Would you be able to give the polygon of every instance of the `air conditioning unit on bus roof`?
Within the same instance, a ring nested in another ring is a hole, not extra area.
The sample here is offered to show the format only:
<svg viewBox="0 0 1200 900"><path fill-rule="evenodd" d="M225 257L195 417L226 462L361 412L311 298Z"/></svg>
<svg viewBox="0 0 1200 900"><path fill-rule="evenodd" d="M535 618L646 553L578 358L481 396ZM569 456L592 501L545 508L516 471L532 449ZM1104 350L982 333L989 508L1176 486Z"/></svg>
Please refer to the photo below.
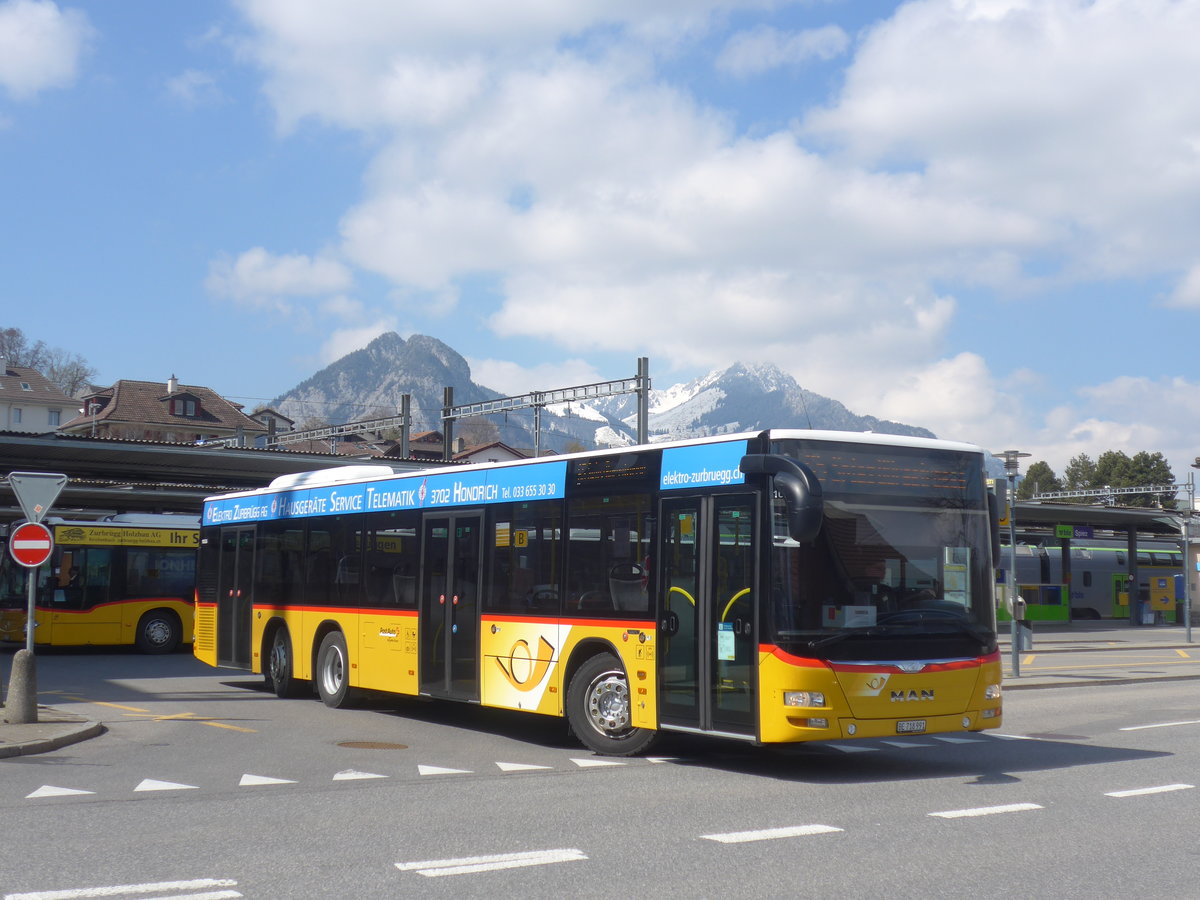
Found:
<svg viewBox="0 0 1200 900"><path fill-rule="evenodd" d="M270 488L288 489L302 487L322 486L393 475L397 472L392 467L385 465L356 465L283 475L273 479L270 484Z"/></svg>

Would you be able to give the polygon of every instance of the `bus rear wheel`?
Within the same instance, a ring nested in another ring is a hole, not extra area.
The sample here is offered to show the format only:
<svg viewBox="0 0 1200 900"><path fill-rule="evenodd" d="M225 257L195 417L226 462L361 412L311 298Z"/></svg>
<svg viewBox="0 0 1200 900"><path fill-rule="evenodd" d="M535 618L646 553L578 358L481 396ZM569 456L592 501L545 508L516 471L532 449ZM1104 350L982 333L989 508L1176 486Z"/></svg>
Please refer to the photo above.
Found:
<svg viewBox="0 0 1200 900"><path fill-rule="evenodd" d="M287 627L282 625L276 629L272 638L271 647L265 669L265 680L279 698L284 699L295 697L299 694L299 682L294 676L292 645Z"/></svg>
<svg viewBox="0 0 1200 900"><path fill-rule="evenodd" d="M172 652L178 647L181 637L182 628L176 615L168 610L153 610L143 615L139 621L135 640L137 648L142 652L148 654L164 654Z"/></svg>
<svg viewBox="0 0 1200 900"><path fill-rule="evenodd" d="M647 749L657 736L655 731L632 726L632 704L628 680L620 661L610 653L600 653L585 661L572 676L567 693L567 715L572 732L587 747L600 754L619 756L633 755Z"/></svg>
<svg viewBox="0 0 1200 900"><path fill-rule="evenodd" d="M333 708L342 708L349 705L350 699L348 651L344 637L340 631L332 631L323 638L318 652L316 678L318 693L326 706Z"/></svg>

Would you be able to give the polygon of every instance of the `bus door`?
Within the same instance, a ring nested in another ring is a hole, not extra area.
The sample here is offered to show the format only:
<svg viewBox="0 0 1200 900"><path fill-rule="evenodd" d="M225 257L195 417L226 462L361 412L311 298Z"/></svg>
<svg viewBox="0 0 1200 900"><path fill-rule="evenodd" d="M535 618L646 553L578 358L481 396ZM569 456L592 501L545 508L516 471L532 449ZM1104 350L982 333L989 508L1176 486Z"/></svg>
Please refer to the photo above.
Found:
<svg viewBox="0 0 1200 900"><path fill-rule="evenodd" d="M255 555L255 526L233 526L221 528L220 559L217 598L217 664L248 668L251 664L251 647L253 587Z"/></svg>
<svg viewBox="0 0 1200 900"><path fill-rule="evenodd" d="M662 726L756 737L756 642L755 603L757 522L755 494L725 494L715 496L664 500L662 504L660 560L662 593L659 616L659 713Z"/></svg>
<svg viewBox="0 0 1200 900"><path fill-rule="evenodd" d="M480 594L482 555L482 515L477 513L426 516L423 521L420 626L420 692L428 694L466 700L479 700L479 681L478 677Z"/></svg>

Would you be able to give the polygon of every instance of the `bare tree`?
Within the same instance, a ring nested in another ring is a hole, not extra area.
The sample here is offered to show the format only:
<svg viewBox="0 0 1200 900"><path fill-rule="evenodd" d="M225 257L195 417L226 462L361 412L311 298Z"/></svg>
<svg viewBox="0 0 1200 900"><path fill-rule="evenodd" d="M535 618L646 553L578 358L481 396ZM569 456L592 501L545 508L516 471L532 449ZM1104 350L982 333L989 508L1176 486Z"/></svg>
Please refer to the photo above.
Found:
<svg viewBox="0 0 1200 900"><path fill-rule="evenodd" d="M36 370L70 396L76 397L89 387L89 383L97 371L79 354L47 346L41 339L32 344L20 328L2 328L0 332L0 354L7 364Z"/></svg>

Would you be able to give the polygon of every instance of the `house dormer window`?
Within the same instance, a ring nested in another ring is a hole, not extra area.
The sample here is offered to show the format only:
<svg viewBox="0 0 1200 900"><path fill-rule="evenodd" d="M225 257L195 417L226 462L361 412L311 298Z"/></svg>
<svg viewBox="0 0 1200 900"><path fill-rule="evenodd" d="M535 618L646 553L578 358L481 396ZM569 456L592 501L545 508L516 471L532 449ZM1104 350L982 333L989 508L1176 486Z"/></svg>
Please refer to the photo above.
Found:
<svg viewBox="0 0 1200 900"><path fill-rule="evenodd" d="M170 399L170 414L178 416L195 418L198 413L198 406L197 402L194 398L186 397L179 397Z"/></svg>
<svg viewBox="0 0 1200 900"><path fill-rule="evenodd" d="M20 382L20 388L24 391L33 391L32 386L27 382Z"/></svg>

